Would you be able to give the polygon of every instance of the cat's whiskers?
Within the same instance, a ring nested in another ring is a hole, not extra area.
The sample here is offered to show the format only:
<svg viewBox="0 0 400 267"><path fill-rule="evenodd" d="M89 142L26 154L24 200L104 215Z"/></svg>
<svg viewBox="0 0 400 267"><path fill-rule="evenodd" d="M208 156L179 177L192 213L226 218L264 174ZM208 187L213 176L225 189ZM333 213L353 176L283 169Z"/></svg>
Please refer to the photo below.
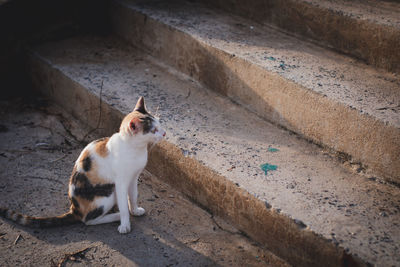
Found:
<svg viewBox="0 0 400 267"><path fill-rule="evenodd" d="M159 108L161 106L158 105L155 112L155 117L159 118L159 112L158 114Z"/></svg>

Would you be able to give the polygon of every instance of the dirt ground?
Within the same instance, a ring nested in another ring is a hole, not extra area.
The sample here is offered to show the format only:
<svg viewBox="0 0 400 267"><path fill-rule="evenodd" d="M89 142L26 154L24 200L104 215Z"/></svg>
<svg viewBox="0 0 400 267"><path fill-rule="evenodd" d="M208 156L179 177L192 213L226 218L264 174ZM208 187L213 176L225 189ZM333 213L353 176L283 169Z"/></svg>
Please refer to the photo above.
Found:
<svg viewBox="0 0 400 267"><path fill-rule="evenodd" d="M139 218L132 218L132 232L123 236L117 232L118 223L94 226L86 226L82 224L59 228L45 229L31 229L19 226L0 218L0 266L195 266L283 266L285 263L247 238L233 227L198 207L168 185L163 183L146 171L141 177L139 188L141 206L146 209L146 215ZM16 99L0 102L0 206L7 206L27 215L44 216L58 215L68 210L69 204L67 195L68 181L74 163L85 143L97 137L93 135L86 136L90 129L86 129L62 110L37 97L27 99Z"/></svg>

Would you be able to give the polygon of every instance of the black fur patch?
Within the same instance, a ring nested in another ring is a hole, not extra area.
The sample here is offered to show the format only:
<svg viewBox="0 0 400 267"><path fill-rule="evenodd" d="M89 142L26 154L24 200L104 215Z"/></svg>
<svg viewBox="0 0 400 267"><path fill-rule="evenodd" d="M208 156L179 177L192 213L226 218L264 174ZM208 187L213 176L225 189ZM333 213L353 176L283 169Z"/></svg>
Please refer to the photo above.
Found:
<svg viewBox="0 0 400 267"><path fill-rule="evenodd" d="M82 217L82 214L79 209L80 206L79 203L75 197L72 197L71 200L72 205L71 209L73 214L79 217Z"/></svg>
<svg viewBox="0 0 400 267"><path fill-rule="evenodd" d="M77 200L75 199L77 198L72 197L71 200L72 203L75 208L79 208L80 206Z"/></svg>
<svg viewBox="0 0 400 267"><path fill-rule="evenodd" d="M90 157L88 156L82 160L82 165L85 172L86 172L90 171L92 163L92 161Z"/></svg>
<svg viewBox="0 0 400 267"><path fill-rule="evenodd" d="M147 116L143 118L140 118L141 124L142 122L143 134L146 134L150 132L153 127L153 118L151 116Z"/></svg>
<svg viewBox="0 0 400 267"><path fill-rule="evenodd" d="M85 183L85 182L87 179L86 175L82 173L76 172L75 172L71 178L71 183L75 185L77 184L77 182Z"/></svg>
<svg viewBox="0 0 400 267"><path fill-rule="evenodd" d="M76 172L73 176L71 182L76 186L74 192L75 195L86 199L91 201L92 200L97 196L107 197L111 195L114 189L114 184L102 184L92 185L86 175L82 173Z"/></svg>
<svg viewBox="0 0 400 267"><path fill-rule="evenodd" d="M81 218L82 218L82 214L78 208L74 207L72 207L72 214L73 214L78 217Z"/></svg>
<svg viewBox="0 0 400 267"><path fill-rule="evenodd" d="M86 216L85 220L86 222L90 220L92 220L102 215L104 210L103 207L104 206L101 206L89 212Z"/></svg>
<svg viewBox="0 0 400 267"><path fill-rule="evenodd" d="M148 114L147 110L142 106L141 107L135 110L136 111L140 112L141 113L146 115L147 114Z"/></svg>

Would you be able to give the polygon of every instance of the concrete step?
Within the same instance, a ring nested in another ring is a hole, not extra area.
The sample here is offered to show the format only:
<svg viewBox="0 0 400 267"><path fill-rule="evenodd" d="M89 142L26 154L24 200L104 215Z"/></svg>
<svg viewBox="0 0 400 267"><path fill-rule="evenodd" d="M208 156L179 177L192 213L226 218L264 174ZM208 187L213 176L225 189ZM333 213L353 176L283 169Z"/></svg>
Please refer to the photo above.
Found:
<svg viewBox="0 0 400 267"><path fill-rule="evenodd" d="M149 1L139 4L134 1L118 0L112 2L110 14L114 31L134 45L144 50L169 65L194 78L207 87L224 95L266 119L304 136L315 143L324 145L344 154L354 162L360 162L378 175L391 182L400 183L400 80L398 75L376 70L351 58L294 38L270 28L254 24L250 21L194 4L172 1Z"/></svg>
<svg viewBox="0 0 400 267"><path fill-rule="evenodd" d="M131 110L139 95L146 97L148 109L161 117L161 122L167 130L167 139L152 149L147 169L162 180L167 182L211 212L230 221L239 229L280 257L297 266L346 266L369 263L386 266L399 264L400 224L400 188L353 170L319 147L288 131L269 123L223 96L201 86L191 78L161 64L155 59L113 37L103 38L86 36L41 46L33 49L28 66L35 86L75 116L90 126L107 135L117 130L122 116ZM259 166L265 163L277 165L277 170L266 173Z"/></svg>
<svg viewBox="0 0 400 267"><path fill-rule="evenodd" d="M259 23L270 25L296 36L310 39L322 45L353 56L379 68L383 68L389 71L400 73L400 52L398 48L400 43L400 5L398 1L388 2L377 0L348 1L344 0L266 0L236 1L228 0L196 0L206 4L244 17Z"/></svg>

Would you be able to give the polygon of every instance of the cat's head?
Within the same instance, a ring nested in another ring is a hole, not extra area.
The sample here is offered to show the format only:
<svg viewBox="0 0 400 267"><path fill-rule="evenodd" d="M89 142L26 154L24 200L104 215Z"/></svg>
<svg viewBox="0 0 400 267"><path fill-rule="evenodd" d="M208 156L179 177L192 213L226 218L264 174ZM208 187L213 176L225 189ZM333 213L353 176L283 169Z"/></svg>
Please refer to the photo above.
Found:
<svg viewBox="0 0 400 267"><path fill-rule="evenodd" d="M156 143L160 141L167 133L161 127L159 120L148 112L146 108L144 98L140 97L135 107L132 112L127 115L123 120L121 124L120 131L121 134L126 136L131 137L137 142L150 143Z"/></svg>

